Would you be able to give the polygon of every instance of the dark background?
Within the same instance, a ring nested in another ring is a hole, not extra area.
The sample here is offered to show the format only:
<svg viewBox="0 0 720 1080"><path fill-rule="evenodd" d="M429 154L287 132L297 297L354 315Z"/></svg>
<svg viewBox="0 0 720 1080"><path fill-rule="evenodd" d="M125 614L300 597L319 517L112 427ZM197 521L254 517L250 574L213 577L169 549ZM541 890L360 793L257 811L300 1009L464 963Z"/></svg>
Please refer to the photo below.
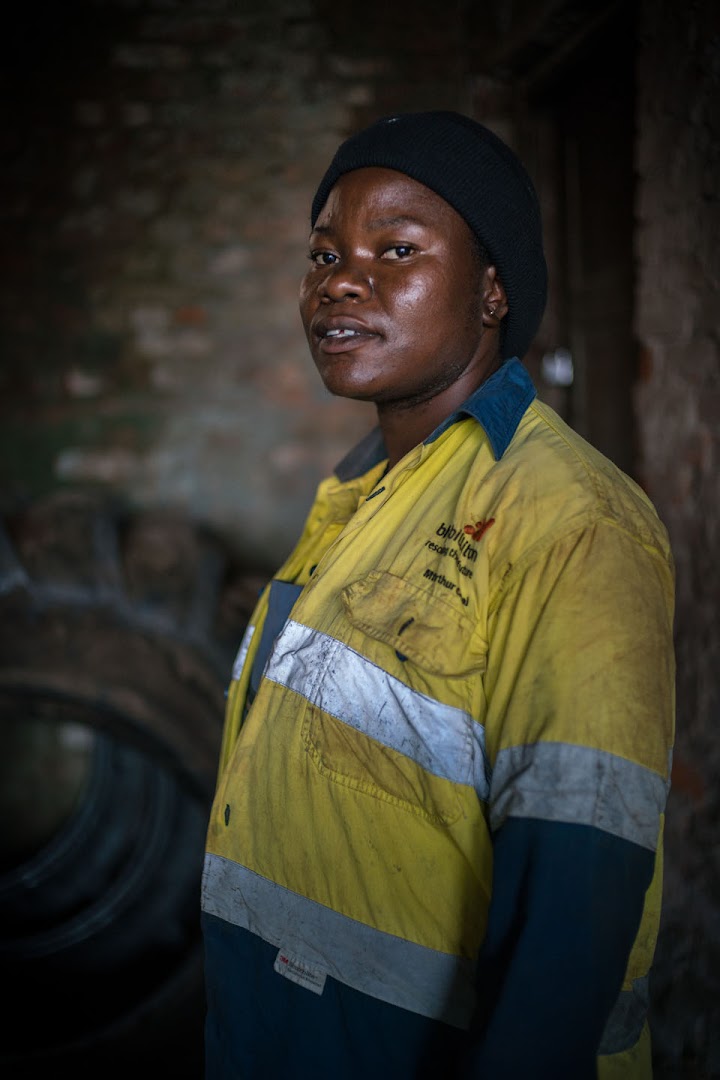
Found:
<svg viewBox="0 0 720 1080"><path fill-rule="evenodd" d="M329 4L319 0L78 0L12 7L2 15L0 456L0 956L9 1005L0 1019L0 1067L4 1076L33 1078L67 1065L76 1076L148 1074L160 1068L189 1079L201 1076L202 970L197 921L204 824L214 779L225 685L257 589L295 540L317 481L374 422L368 407L329 399L311 367L296 308L312 193L339 139L381 114L418 108L458 108L488 124L517 149L536 182L543 207L551 289L546 316L526 361L542 397L645 487L669 530L677 565L678 734L666 831L665 907L651 992L656 1078L720 1077L720 934L718 589L720 367L718 363L720 30L716 3L445 2ZM566 386L552 374L569 354L574 380Z"/></svg>

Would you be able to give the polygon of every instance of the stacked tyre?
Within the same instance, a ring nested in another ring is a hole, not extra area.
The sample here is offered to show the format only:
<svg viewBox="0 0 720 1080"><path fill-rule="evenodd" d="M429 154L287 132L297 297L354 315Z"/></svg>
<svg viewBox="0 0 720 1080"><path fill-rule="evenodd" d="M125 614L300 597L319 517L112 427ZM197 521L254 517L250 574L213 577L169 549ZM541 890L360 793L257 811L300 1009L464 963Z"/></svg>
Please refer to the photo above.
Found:
<svg viewBox="0 0 720 1080"><path fill-rule="evenodd" d="M202 1078L203 979L199 921L199 896L205 826L214 782L226 688L232 660L264 573L241 567L219 538L172 513L131 512L73 493L5 513L0 530L0 815L0 952L6 992L1 1021L0 1072L4 1077L34 1080L62 1066L78 1078L123 1076L158 1066L175 1078Z"/></svg>

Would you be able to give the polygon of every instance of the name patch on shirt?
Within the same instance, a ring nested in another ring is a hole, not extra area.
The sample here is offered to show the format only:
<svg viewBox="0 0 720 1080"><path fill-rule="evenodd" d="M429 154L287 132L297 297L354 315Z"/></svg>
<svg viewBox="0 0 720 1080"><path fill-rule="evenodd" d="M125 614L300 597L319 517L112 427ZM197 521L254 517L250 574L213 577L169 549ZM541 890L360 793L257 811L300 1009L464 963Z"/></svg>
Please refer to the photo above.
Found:
<svg viewBox="0 0 720 1080"><path fill-rule="evenodd" d="M322 994L325 985L327 974L319 968L291 955L285 950L281 948L276 957L274 964L275 972L318 995Z"/></svg>

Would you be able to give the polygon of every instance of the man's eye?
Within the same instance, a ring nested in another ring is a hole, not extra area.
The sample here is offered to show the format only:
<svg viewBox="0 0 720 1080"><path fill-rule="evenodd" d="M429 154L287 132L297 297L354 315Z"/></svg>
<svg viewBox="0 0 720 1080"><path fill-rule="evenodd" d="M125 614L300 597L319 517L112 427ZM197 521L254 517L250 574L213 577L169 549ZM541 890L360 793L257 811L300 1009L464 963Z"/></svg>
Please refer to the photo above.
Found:
<svg viewBox="0 0 720 1080"><path fill-rule="evenodd" d="M390 260L399 260L407 258L414 253L415 249L412 245L406 244L396 244L387 249L384 253L383 257Z"/></svg>
<svg viewBox="0 0 720 1080"><path fill-rule="evenodd" d="M308 258L318 266L324 266L333 265L337 258L337 257L333 252L319 250L309 252Z"/></svg>

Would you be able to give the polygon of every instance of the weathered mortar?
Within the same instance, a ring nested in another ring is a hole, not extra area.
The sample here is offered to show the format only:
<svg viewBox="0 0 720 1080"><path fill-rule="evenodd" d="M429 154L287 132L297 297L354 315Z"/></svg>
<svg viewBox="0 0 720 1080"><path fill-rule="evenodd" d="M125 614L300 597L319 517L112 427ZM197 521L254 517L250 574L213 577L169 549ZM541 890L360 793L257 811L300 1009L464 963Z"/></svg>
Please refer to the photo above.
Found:
<svg viewBox="0 0 720 1080"><path fill-rule="evenodd" d="M720 20L717 5L696 3L679 7L647 1L642 7L638 81L636 170L638 175L636 250L637 262L636 333L643 349L642 380L637 387L636 406L642 449L642 478L669 529L677 566L677 742L666 830L667 867L663 923L654 980L656 1053L666 1076L720 1077L720 796L716 779L720 773L720 675L720 570L717 556L720 545L720 333L720 212Z"/></svg>

